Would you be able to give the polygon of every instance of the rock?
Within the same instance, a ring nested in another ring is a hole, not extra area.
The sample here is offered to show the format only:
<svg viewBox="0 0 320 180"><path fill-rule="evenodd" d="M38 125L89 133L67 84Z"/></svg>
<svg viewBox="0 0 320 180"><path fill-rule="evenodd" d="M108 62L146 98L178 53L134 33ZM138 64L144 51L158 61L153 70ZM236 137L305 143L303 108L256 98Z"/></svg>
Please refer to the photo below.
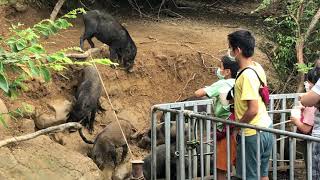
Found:
<svg viewBox="0 0 320 180"><path fill-rule="evenodd" d="M48 103L51 108L54 109L55 113L55 117L57 121L66 121L68 117L68 115L72 108L72 103L70 101L63 99L58 99Z"/></svg>
<svg viewBox="0 0 320 180"><path fill-rule="evenodd" d="M27 133L31 133L35 131L35 125L34 120L28 119L22 119L22 124L20 128L20 129L24 134Z"/></svg>
<svg viewBox="0 0 320 180"><path fill-rule="evenodd" d="M131 164L130 162L126 162L121 164L117 167L115 169L112 176L112 180L123 180L129 178L131 174Z"/></svg>
<svg viewBox="0 0 320 180"><path fill-rule="evenodd" d="M65 123L68 117L68 115L72 108L72 104L70 101L63 99L57 99L47 103L47 105L49 112L44 112L40 110L36 110L36 113L35 124L38 129L43 129L48 127L57 125Z"/></svg>
<svg viewBox="0 0 320 180"><path fill-rule="evenodd" d="M19 179L23 180L32 179L41 179L52 180L59 179L74 180L79 179L88 180L86 179L95 180L105 179L103 175L96 165L92 161L91 159L80 154L81 153L74 152L52 141L46 136L41 136L34 139L17 144L19 145L8 148L4 147L0 149L0 179Z"/></svg>
<svg viewBox="0 0 320 180"><path fill-rule="evenodd" d="M18 12L25 12L27 10L28 6L22 2L16 2L12 4L12 7Z"/></svg>

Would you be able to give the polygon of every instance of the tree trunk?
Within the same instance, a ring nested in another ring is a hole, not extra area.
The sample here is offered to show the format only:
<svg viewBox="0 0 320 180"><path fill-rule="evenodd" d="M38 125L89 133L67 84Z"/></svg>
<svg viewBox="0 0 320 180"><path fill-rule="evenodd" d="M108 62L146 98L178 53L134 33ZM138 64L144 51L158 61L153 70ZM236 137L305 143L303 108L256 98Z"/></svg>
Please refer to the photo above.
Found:
<svg viewBox="0 0 320 180"><path fill-rule="evenodd" d="M297 61L298 64L302 64L304 63L303 54L304 43L304 39L305 38L301 37L297 40L296 45ZM303 92L304 86L304 74L303 72L299 72L298 78L299 76L299 82L297 92L299 93Z"/></svg>
<svg viewBox="0 0 320 180"><path fill-rule="evenodd" d="M320 7L317 12L312 19L308 28L305 34L306 35L301 35L298 39L296 43L297 63L299 64L303 64L304 63L303 52L305 42L312 32L316 26L320 18ZM297 91L298 93L303 92L304 86L304 75L301 71L299 74L299 82Z"/></svg>
<svg viewBox="0 0 320 180"><path fill-rule="evenodd" d="M58 1L55 6L50 16L50 20L54 21L56 18L56 17L60 10L66 0L58 0Z"/></svg>

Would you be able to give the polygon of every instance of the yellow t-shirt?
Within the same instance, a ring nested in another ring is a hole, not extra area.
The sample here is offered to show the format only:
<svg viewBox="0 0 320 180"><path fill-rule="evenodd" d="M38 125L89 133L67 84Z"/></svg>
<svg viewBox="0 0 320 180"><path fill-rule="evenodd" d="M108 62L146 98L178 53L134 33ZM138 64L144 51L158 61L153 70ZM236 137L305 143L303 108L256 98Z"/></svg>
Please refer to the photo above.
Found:
<svg viewBox="0 0 320 180"><path fill-rule="evenodd" d="M234 99L235 111L236 119L239 120L241 119L248 108L247 104L247 100L258 100L258 105L259 109L258 113L248 124L264 127L269 127L271 124L271 120L266 110L266 107L259 93L260 82L255 72L251 69L246 69L237 79L235 85L235 92ZM264 71L260 64L253 62L253 65L249 66L255 70L258 74L261 80L266 84L266 76ZM247 128L244 130L245 136L250 136L256 134L256 130Z"/></svg>

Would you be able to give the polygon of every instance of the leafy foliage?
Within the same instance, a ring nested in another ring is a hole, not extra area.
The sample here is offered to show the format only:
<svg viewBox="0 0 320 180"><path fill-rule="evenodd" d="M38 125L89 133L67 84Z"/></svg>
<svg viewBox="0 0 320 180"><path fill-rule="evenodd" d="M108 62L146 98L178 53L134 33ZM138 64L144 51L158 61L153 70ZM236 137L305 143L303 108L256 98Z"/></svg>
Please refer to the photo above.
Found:
<svg viewBox="0 0 320 180"><path fill-rule="evenodd" d="M69 12L60 18L54 21L47 19L43 20L32 27L24 29L21 28L23 24L12 25L10 29L11 35L8 39L0 40L1 47L0 48L0 87L7 95L12 96L17 95L18 88L24 90L24 86L23 82L28 78L41 77L48 83L51 79L51 71L61 71L65 69L67 65L77 64L80 65L92 65L92 63L97 63L105 65L109 65L113 63L108 59L92 59L91 61L83 62L74 62L64 54L66 51L73 50L81 51L79 47L68 48L52 53L48 53L39 40L41 36L47 37L56 33L60 30L67 29L73 25L66 20L76 18L78 13L85 13L84 9L80 8ZM16 77L8 76L9 72L13 72Z"/></svg>
<svg viewBox="0 0 320 180"><path fill-rule="evenodd" d="M284 12L278 14L267 18L265 21L268 25L269 38L277 44L275 49L271 56L274 67L278 73L280 77L285 78L293 72L297 73L297 71L306 72L310 67L310 63L313 64L315 60L319 57L320 35L320 27L319 22L315 29L306 40L304 48L304 61L306 65L296 65L297 61L296 52L295 46L298 39L306 32L311 20L320 6L320 1L313 0L309 1L297 0L286 0L284 1L280 1L280 5L284 8ZM260 6L257 10L260 10L267 7L271 4L271 0L263 0Z"/></svg>
<svg viewBox="0 0 320 180"><path fill-rule="evenodd" d="M16 120L16 119L20 117L24 117L26 115L24 114L29 114L33 112L33 107L30 105L26 103L22 103L22 105L16 109L12 111L10 111L7 113L0 113L0 124L1 124L6 128L8 128L8 126L5 121L4 116L4 115L8 115L11 118Z"/></svg>

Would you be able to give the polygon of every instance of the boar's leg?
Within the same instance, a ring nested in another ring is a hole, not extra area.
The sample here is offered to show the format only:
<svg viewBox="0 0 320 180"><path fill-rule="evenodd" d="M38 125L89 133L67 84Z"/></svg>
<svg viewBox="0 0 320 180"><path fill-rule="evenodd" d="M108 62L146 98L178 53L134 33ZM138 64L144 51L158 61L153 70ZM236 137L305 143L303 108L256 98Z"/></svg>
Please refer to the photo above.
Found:
<svg viewBox="0 0 320 180"><path fill-rule="evenodd" d="M91 115L88 123L89 124L89 128L87 129L89 129L89 133L92 134L94 130L94 123L95 119L96 109L94 109L91 111Z"/></svg>
<svg viewBox="0 0 320 180"><path fill-rule="evenodd" d="M123 150L121 160L122 163L126 157L126 156L128 152L128 148L126 144L122 146Z"/></svg>
<svg viewBox="0 0 320 180"><path fill-rule="evenodd" d="M92 40L92 37L91 37L87 39L88 43L89 43L91 48L94 48L95 46Z"/></svg>
<svg viewBox="0 0 320 180"><path fill-rule="evenodd" d="M113 161L114 163L115 168L117 165L117 154L116 149L114 145L109 145L111 146L110 149L110 154Z"/></svg>
<svg viewBox="0 0 320 180"><path fill-rule="evenodd" d="M91 48L94 48L95 45L94 44L91 39L92 39L93 35L94 37L93 33L87 32L85 32L80 38L80 47L83 51L84 41L87 40L88 40L89 44L90 44Z"/></svg>

